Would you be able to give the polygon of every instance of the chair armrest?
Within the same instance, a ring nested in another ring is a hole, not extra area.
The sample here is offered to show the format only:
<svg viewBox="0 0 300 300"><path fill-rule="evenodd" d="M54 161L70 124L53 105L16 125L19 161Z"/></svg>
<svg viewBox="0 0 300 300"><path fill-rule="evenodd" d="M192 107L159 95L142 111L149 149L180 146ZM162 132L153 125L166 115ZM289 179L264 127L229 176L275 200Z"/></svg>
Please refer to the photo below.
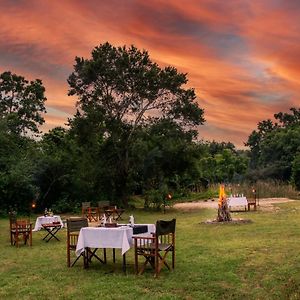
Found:
<svg viewBox="0 0 300 300"><path fill-rule="evenodd" d="M142 240L150 240L154 241L156 238L155 237L141 236L133 236L132 238L136 240L139 240L137 239Z"/></svg>
<svg viewBox="0 0 300 300"><path fill-rule="evenodd" d="M70 232L69 235L70 236L78 237L79 236L79 232Z"/></svg>

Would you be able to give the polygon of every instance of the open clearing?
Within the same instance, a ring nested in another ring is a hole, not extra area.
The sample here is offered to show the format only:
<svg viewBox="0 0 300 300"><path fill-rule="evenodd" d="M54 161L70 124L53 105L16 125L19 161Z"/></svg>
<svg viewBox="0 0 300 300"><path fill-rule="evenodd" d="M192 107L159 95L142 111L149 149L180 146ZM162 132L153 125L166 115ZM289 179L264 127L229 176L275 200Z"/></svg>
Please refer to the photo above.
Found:
<svg viewBox="0 0 300 300"><path fill-rule="evenodd" d="M202 201L204 200L198 201L188 202L182 203L178 203L173 206L175 209L186 210L193 210L197 209L206 208L217 209L218 207L218 200L219 199L215 198L207 201ZM286 198L261 198L263 199L259 199L259 206L257 206L258 211L259 210L275 210L279 209L278 207L273 204L291 202L296 201L298 200L294 200Z"/></svg>

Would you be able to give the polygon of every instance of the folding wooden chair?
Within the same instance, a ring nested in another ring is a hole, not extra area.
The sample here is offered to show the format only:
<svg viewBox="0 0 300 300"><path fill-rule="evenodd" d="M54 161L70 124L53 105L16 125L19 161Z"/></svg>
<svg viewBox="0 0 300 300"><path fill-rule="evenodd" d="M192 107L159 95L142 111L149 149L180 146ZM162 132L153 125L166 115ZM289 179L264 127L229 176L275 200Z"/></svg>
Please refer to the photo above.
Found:
<svg viewBox="0 0 300 300"><path fill-rule="evenodd" d="M99 217L99 211L98 207L91 207L91 202L82 202L82 217L84 217L88 218L89 222L93 222L93 221L97 222Z"/></svg>
<svg viewBox="0 0 300 300"><path fill-rule="evenodd" d="M96 254L96 249L92 250L88 248L86 252L84 252L74 260L72 264L71 263L71 251L75 252L79 235L80 229L84 227L88 227L88 222L87 218L71 218L67 219L67 263L68 267L70 267L74 266L81 256L84 258L84 267L88 266L87 258L90 262L93 256L94 257L100 261L102 263L106 263L106 251L104 248L104 260L100 259Z"/></svg>
<svg viewBox="0 0 300 300"><path fill-rule="evenodd" d="M110 206L110 202L108 201L98 201L98 206L99 218L100 220L103 214L104 214L106 209Z"/></svg>
<svg viewBox="0 0 300 300"><path fill-rule="evenodd" d="M77 244L80 229L83 227L88 227L88 222L87 218L70 218L66 220L67 222L67 263L68 267L72 267L78 260L83 254L80 256L76 257L71 266L71 251L75 252Z"/></svg>
<svg viewBox="0 0 300 300"><path fill-rule="evenodd" d="M27 219L20 219L18 220L15 214L10 214L10 237L11 245L15 245L15 246L19 247L19 243L22 239L24 243L26 245L32 246L32 223Z"/></svg>
<svg viewBox="0 0 300 300"><path fill-rule="evenodd" d="M248 211L250 211L250 208L252 205L255 211L257 208L257 203L256 198L249 198L247 199L248 207Z"/></svg>
<svg viewBox="0 0 300 300"><path fill-rule="evenodd" d="M82 202L82 217L84 218L86 217L87 219L88 215L87 217L88 213L88 209L91 205L91 202Z"/></svg>
<svg viewBox="0 0 300 300"><path fill-rule="evenodd" d="M142 274L145 270L148 263L151 265L155 272L155 276L158 276L163 266L166 266L169 270L174 269L175 265L175 233L176 219L169 221L165 221L161 220L157 221L156 226L156 232L153 237L139 236L133 237L134 241L135 257L135 268L136 274ZM138 260L139 255L140 256L144 257L144 262L142 267L139 271ZM172 263L171 268L166 259L169 252L172 256Z"/></svg>

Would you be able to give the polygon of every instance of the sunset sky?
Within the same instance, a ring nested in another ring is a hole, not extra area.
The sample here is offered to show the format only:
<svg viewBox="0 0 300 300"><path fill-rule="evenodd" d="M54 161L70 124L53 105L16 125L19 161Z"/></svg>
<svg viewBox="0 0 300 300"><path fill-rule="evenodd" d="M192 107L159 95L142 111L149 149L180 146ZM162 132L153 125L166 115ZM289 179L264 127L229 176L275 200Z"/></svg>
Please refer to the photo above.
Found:
<svg viewBox="0 0 300 300"><path fill-rule="evenodd" d="M300 0L174 0L170 1L156 0L22 0L0 0L0 73L9 70L30 80L38 78L42 79L46 88L47 106L46 123L43 127L44 131L59 125L64 126L68 118L74 113L76 98L67 96L68 86L67 79L73 69L75 55L90 59L90 53L94 47L107 41L116 46L134 45L149 52L151 58L161 66L172 65L182 72L188 73L189 87L195 87L199 106L205 110L205 125L199 127L199 137L206 140L231 141L238 147L242 146L259 121L272 117L274 113L281 111L287 112L290 107L300 107Z"/></svg>

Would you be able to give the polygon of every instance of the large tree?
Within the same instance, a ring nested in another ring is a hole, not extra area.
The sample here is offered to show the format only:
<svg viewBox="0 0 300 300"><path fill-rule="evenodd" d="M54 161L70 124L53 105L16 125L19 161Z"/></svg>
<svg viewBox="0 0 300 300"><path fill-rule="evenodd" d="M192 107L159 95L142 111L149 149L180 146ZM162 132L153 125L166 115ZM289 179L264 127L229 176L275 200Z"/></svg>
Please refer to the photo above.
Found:
<svg viewBox="0 0 300 300"><path fill-rule="evenodd" d="M35 166L37 159L38 150L36 141L31 138L33 134L39 133L38 126L44 123L43 114L45 111L44 103L46 99L44 95L45 89L42 84L41 80L28 81L22 76L17 75L8 71L0 74L0 206L3 208L16 205L19 210L28 210L33 199L38 190L34 183L34 178Z"/></svg>
<svg viewBox="0 0 300 300"><path fill-rule="evenodd" d="M0 74L0 120L5 120L7 127L10 132L19 134L38 133L38 125L44 124L44 119L42 115L46 110L44 104L46 100L44 87L41 80L37 79L30 82L23 77L12 73L9 70Z"/></svg>
<svg viewBox="0 0 300 300"><path fill-rule="evenodd" d="M74 69L68 80L70 86L69 95L78 95L78 112L71 124L76 124L76 119L83 118L87 119L95 115L95 111L100 115L98 124L94 124L100 133L99 137L113 154L117 174L116 189L122 198L126 200L127 190L127 183L130 167L129 148L135 133L138 128L147 126L165 119L174 121L186 131L188 131L204 122L203 111L197 104L194 90L184 86L187 82L187 74L180 73L173 67L160 68L157 64L151 61L147 51L141 51L134 47L115 47L106 42L95 48L90 59L76 57Z"/></svg>
<svg viewBox="0 0 300 300"><path fill-rule="evenodd" d="M291 113L283 113L281 112L274 114L275 122L269 120L258 122L258 131L253 131L248 140L246 145L250 147L252 174L252 176L259 178L266 178L279 179L285 181L291 180L292 172L294 172L294 182L297 177L295 173L298 167L297 161L293 162L299 154L300 148L300 109L294 108L290 108Z"/></svg>

